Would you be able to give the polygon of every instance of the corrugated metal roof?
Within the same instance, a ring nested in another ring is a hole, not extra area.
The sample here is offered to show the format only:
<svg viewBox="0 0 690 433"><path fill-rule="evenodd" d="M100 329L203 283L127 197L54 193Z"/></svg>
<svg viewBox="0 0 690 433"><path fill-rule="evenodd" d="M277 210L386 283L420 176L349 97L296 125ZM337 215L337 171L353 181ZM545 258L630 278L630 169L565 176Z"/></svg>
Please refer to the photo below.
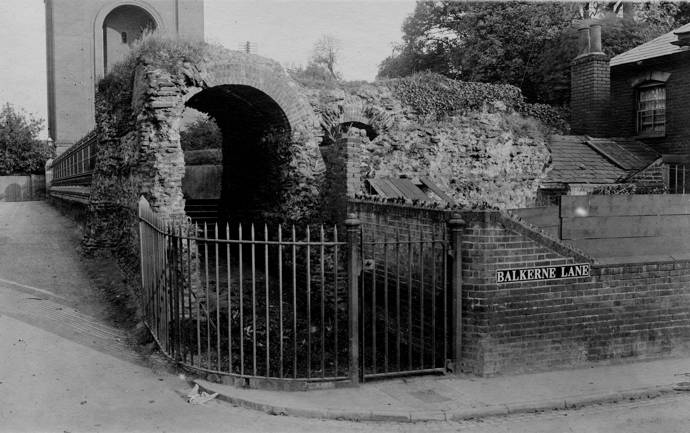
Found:
<svg viewBox="0 0 690 433"><path fill-rule="evenodd" d="M403 197L413 200L429 201L429 197L420 189L408 179L400 178L392 178L387 180L392 183L399 191L401 191Z"/></svg>
<svg viewBox="0 0 690 433"><path fill-rule="evenodd" d="M420 182L425 186L431 190L431 192L437 196L442 200L449 204L457 204L452 197L451 197L442 190L434 183L432 182L430 178L426 177L420 177Z"/></svg>
<svg viewBox="0 0 690 433"><path fill-rule="evenodd" d="M401 198L409 200L413 200L429 202L436 201L428 195L417 185L407 178L401 178L383 177L381 178L372 178L366 180L373 191L380 196L388 198ZM420 179L421 184L427 188L442 200L450 204L455 202L427 177Z"/></svg>
<svg viewBox="0 0 690 433"><path fill-rule="evenodd" d="M690 47L681 47L671 43L677 41L677 37L676 32L685 32L690 31L690 23L689 23L639 46L613 57L610 61L610 66L615 66L647 59L688 51Z"/></svg>

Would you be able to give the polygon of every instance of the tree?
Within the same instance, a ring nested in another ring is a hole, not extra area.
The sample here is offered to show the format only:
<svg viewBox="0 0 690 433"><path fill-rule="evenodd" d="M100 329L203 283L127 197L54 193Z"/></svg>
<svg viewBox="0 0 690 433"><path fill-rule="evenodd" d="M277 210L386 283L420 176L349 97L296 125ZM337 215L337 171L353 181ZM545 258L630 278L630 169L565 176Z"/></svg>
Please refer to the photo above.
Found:
<svg viewBox="0 0 690 433"><path fill-rule="evenodd" d="M493 2L479 3L442 1L444 2L418 2L414 13L403 24L403 43L399 51L404 60L385 59L379 72L380 76L405 75L425 68L455 78L471 81L509 83L524 88L530 88L529 70L539 59L540 52L546 41L552 39L569 26L578 11L573 4L561 3ZM405 71L406 66L414 68L414 71Z"/></svg>
<svg viewBox="0 0 690 433"><path fill-rule="evenodd" d="M184 129L180 131L180 136L181 148L186 151L209 149L221 149L223 145L223 138L222 133L216 122L210 118L205 116L195 120Z"/></svg>
<svg viewBox="0 0 690 433"><path fill-rule="evenodd" d="M335 65L339 62L339 58L342 50L342 46L340 40L331 35L323 35L315 42L310 61L310 65L317 65L323 67L329 72L333 79L338 79L340 78L339 74L335 71Z"/></svg>
<svg viewBox="0 0 690 433"><path fill-rule="evenodd" d="M27 114L22 110L17 109L7 102L0 110L0 156L0 175L43 173L46 161L54 155L54 149L38 139L38 135L42 128L43 121Z"/></svg>
<svg viewBox="0 0 690 433"><path fill-rule="evenodd" d="M630 3L620 2L478 2L425 1L417 3L414 13L406 19L403 25L403 40L394 53L379 65L379 77L400 77L424 70L428 70L461 80L511 84L521 88L527 100L561 105L569 101L569 65L577 51L577 30L575 26L584 19L595 18L602 23L603 44L607 54L615 55L668 31L676 25L676 18L684 10L677 3L667 2Z"/></svg>

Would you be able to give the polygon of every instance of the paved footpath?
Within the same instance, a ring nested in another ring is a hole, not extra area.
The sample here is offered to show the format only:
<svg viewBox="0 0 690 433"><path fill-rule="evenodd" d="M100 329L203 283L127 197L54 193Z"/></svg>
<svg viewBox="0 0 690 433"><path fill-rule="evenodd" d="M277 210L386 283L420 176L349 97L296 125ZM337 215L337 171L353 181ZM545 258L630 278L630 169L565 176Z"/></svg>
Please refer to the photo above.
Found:
<svg viewBox="0 0 690 433"><path fill-rule="evenodd" d="M655 397L663 395L690 392L690 357L661 360L512 376L488 378L446 376L412 378L368 383L356 388L344 388L292 393L242 389L201 380L196 381L204 389L220 393L222 399L241 406L257 409L269 413L318 418L384 421L408 421L461 420L556 409L567 409L596 404Z"/></svg>

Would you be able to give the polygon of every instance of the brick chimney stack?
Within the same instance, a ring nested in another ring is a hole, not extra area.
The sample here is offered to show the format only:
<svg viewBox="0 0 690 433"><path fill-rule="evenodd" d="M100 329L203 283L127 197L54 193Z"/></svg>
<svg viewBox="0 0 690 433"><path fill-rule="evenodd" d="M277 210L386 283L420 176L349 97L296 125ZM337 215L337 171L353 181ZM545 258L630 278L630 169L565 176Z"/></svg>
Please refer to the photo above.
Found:
<svg viewBox="0 0 690 433"><path fill-rule="evenodd" d="M579 29L578 48L578 55L571 63L571 127L574 134L588 135L596 137L608 136L608 122L610 99L610 77L609 58L602 52L601 35L601 27L598 23Z"/></svg>

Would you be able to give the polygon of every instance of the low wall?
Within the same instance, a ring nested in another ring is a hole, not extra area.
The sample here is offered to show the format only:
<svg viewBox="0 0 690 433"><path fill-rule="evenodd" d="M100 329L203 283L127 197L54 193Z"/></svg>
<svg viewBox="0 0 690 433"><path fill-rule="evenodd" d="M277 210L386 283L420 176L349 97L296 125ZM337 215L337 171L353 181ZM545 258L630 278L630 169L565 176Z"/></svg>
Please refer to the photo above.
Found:
<svg viewBox="0 0 690 433"><path fill-rule="evenodd" d="M185 174L182 180L182 188L183 194L186 199L216 200L220 199L223 173L223 165L190 165L185 167Z"/></svg>
<svg viewBox="0 0 690 433"><path fill-rule="evenodd" d="M46 184L44 175L23 175L19 176L0 176L0 201L11 202L41 200L45 199Z"/></svg>
<svg viewBox="0 0 690 433"><path fill-rule="evenodd" d="M551 240L498 212L467 213L463 216L468 222L462 243L463 275L463 370L481 375L509 373L587 365L593 362L659 357L690 349L690 261L671 261L630 263L622 265L592 265L593 260L556 240ZM590 275L548 280L498 282L497 271L551 266L556 267L581 263L590 264Z"/></svg>
<svg viewBox="0 0 690 433"><path fill-rule="evenodd" d="M429 233L434 233L442 237L446 229L447 221L450 217L449 212L445 210L388 203L379 203L362 200L349 200L348 205L348 212L357 214L363 224L376 226L382 235L385 231L391 238L395 236L396 228L402 228Z"/></svg>

